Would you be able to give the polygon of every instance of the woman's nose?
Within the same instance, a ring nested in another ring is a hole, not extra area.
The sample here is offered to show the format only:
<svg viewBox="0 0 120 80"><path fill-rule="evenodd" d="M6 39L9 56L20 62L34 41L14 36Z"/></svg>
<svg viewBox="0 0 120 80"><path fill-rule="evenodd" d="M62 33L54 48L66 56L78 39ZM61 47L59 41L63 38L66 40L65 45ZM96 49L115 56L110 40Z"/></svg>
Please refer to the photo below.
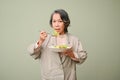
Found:
<svg viewBox="0 0 120 80"><path fill-rule="evenodd" d="M59 23L57 21L55 24L56 27L59 27Z"/></svg>

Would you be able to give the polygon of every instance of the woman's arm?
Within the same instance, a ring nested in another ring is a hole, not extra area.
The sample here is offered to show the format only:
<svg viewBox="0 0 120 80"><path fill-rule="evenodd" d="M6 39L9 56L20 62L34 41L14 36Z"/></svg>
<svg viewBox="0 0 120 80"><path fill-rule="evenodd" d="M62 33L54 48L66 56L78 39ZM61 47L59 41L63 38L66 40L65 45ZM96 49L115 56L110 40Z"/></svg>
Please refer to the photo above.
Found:
<svg viewBox="0 0 120 80"><path fill-rule="evenodd" d="M30 45L28 48L28 50L31 56L35 59L36 59L40 58L41 50L41 49L44 44L42 44L46 41L47 35L48 34L44 31L41 31L40 33L40 37L39 41L34 44Z"/></svg>
<svg viewBox="0 0 120 80"><path fill-rule="evenodd" d="M38 42L37 42L33 44L31 44L28 48L28 50L30 54L35 60L39 58L40 58L41 51L41 47L43 46L38 45ZM42 44L41 43L41 45L42 45Z"/></svg>
<svg viewBox="0 0 120 80"><path fill-rule="evenodd" d="M86 60L87 56L86 50L85 52L82 48L81 42L80 41L76 43L75 49L72 49L72 48L68 50L67 49L64 53L65 55L70 57L71 59L77 63L83 64L82 63Z"/></svg>
<svg viewBox="0 0 120 80"><path fill-rule="evenodd" d="M82 45L80 41L78 39L78 43L76 45L76 50L74 51L74 55L75 55L78 61L78 63L82 64L87 58L87 53L82 47Z"/></svg>

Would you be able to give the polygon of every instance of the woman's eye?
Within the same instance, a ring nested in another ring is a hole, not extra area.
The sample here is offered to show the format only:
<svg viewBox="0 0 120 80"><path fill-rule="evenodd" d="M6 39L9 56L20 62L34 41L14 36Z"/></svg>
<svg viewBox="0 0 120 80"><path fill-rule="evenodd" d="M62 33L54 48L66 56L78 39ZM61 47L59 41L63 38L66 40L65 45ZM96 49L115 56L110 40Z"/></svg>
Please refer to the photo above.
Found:
<svg viewBox="0 0 120 80"><path fill-rule="evenodd" d="M58 22L62 22L64 21L60 21Z"/></svg>
<svg viewBox="0 0 120 80"><path fill-rule="evenodd" d="M64 22L62 20L58 21L54 21L54 20L51 22L55 23L56 22L61 22L59 23Z"/></svg>
<svg viewBox="0 0 120 80"><path fill-rule="evenodd" d="M52 21L54 23L57 21Z"/></svg>

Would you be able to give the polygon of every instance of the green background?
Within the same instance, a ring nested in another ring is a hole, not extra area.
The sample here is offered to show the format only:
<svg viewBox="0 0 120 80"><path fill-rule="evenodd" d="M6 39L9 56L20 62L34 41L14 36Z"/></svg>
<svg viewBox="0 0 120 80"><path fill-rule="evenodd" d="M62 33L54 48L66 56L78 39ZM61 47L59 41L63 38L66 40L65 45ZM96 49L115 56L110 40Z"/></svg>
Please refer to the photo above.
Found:
<svg viewBox="0 0 120 80"><path fill-rule="evenodd" d="M65 9L68 13L70 17L71 21L71 25L69 28L69 32L78 37L81 41L83 45L83 47L88 53L88 57L86 61L82 65L78 65L77 68L77 74L78 80L120 80L120 47L120 0L0 0L0 80L40 80L40 65L38 60L35 61L28 53L27 48L30 44L36 42L39 38L39 32L40 30L44 30L51 34L52 30L52 29L49 25L50 14L56 9L60 8Z"/></svg>

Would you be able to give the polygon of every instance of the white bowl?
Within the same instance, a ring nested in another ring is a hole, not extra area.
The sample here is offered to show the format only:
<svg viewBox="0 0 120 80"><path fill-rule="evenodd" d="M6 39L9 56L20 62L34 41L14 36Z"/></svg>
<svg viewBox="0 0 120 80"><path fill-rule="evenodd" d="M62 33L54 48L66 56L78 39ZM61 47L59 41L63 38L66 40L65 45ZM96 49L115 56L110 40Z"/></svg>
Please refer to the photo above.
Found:
<svg viewBox="0 0 120 80"><path fill-rule="evenodd" d="M64 52L66 50L70 49L72 47L62 48L57 48L54 46L50 46L47 48L49 48L54 52Z"/></svg>

